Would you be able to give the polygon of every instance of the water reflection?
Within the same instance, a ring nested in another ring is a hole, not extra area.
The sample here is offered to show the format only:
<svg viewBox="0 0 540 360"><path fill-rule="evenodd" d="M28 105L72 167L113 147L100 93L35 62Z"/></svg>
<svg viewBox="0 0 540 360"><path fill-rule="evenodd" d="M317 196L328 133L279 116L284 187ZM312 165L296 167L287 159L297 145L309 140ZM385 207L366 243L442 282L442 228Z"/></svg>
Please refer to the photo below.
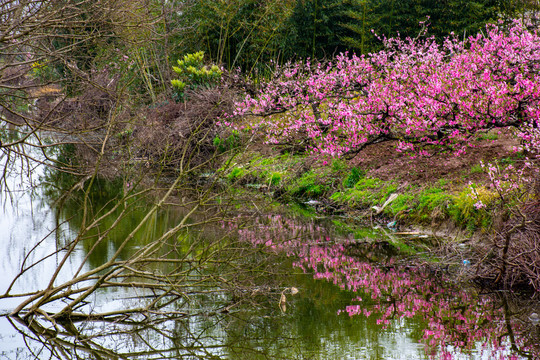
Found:
<svg viewBox="0 0 540 360"><path fill-rule="evenodd" d="M441 272L435 271L436 267L427 263L419 265L408 259L400 261L381 250L387 247L385 242L375 241L359 242L353 239L338 240L324 233L325 229L311 224L307 226L279 216L272 216L260 222L254 229L241 231L243 238L256 245L263 245L275 251L282 251L298 259L293 265L312 275L314 279L323 280L355 295L352 301L336 312L340 315L358 319L376 327L372 334L396 333L408 333L411 340L422 343L425 356L431 359L455 359L468 358L515 359L520 358L535 359L540 357L540 328L530 319L531 307L521 308L515 306L516 300L510 302L508 293L484 294L478 289L464 284L454 283ZM297 234L292 240L287 233ZM376 346L377 340L369 346ZM318 234L311 237L305 234ZM373 261L374 254L377 261Z"/></svg>
<svg viewBox="0 0 540 360"><path fill-rule="evenodd" d="M161 244L154 261L144 262L139 269L149 276L154 273L170 274L180 292L156 292L145 288L125 286L136 277L120 279L115 286L105 287L93 293L84 303L85 317L60 317L51 322L51 312L36 313L27 318L0 317L0 356L9 359L57 358L62 359L213 359L217 358L248 359L531 359L539 358L539 327L530 320L532 312L540 312L505 294L483 294L479 289L454 283L435 267L398 257L393 247L379 239L357 240L336 235L329 226L277 215L182 229ZM99 267L120 249L119 261L128 259L179 222L184 213L171 209L155 213L124 248L123 242L148 212L148 204L138 198L119 206L116 195L125 191L124 184L103 183L91 199L92 218L110 212L96 226L85 232L59 282L68 281L83 266L85 271ZM57 196L35 192L20 196L14 207L5 206L2 220L9 230L9 236L2 235L0 243L8 256L2 263L4 274L15 275L25 259L37 259L47 254L61 254L81 232L80 198L72 197L60 208L52 206ZM59 261L55 256L30 270L17 284L18 291L33 291L47 281ZM176 260L186 260L186 264L206 264L197 268L177 265ZM9 311L16 303L4 299L1 308ZM284 289L299 288L296 295ZM285 295L286 309L279 307ZM33 258L26 257L32 247ZM157 301L158 306L146 306Z"/></svg>

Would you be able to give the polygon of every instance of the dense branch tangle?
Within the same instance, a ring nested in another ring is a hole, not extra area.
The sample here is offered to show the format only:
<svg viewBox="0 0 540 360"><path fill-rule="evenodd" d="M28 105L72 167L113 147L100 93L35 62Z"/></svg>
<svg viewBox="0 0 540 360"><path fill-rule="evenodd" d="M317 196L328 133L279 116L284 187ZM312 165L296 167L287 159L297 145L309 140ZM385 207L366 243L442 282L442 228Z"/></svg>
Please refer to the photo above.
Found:
<svg viewBox="0 0 540 360"><path fill-rule="evenodd" d="M144 45L161 44L171 33L163 34L162 22L170 13L178 11L178 5L155 1L98 0L98 1L7 0L0 2L0 150L12 162L18 159L29 158L28 146L43 149L44 161L73 173L92 174L92 169L75 169L50 159L45 148L60 145L75 145L95 158L98 154L105 135L112 125L118 132L120 127L117 110L121 107L128 108L134 96L125 96L127 87L152 66L162 72L160 79L162 87L169 83L166 74L161 69L168 69L168 48L164 45L162 54L155 52L151 60L143 61L127 75L125 69L116 69L117 59L132 47L138 49ZM45 145L40 134L43 130L52 132L56 135ZM8 131L14 135L7 138Z"/></svg>
<svg viewBox="0 0 540 360"><path fill-rule="evenodd" d="M126 83L113 82L114 87L99 83L95 78L97 70L113 66L117 61L112 50L116 47L118 52L153 42L158 43L172 34L163 34L161 30L163 19L178 8L166 7L157 2L139 1L109 0L54 1L48 0L35 1L13 0L0 3L0 115L3 121L8 122L13 126L23 125L35 127L48 125L61 118L54 111L46 116L25 109L37 99L65 95L78 95L87 83L106 92L116 91ZM155 65L161 70L169 67L168 61L162 59L168 55L168 49L164 49L165 54L155 54ZM151 66L140 63L140 67ZM142 73L148 69L140 69ZM168 81L164 78L163 83Z"/></svg>
<svg viewBox="0 0 540 360"><path fill-rule="evenodd" d="M221 196L219 206L212 207L218 194L215 179L199 184L192 175L216 159L205 146L214 138L209 130L213 119L209 108L219 106L206 101L204 110L192 118L187 114L189 130L181 134L183 146L162 156L174 156L174 170L166 169L165 159L156 159L151 170L139 163L134 154L120 160L120 164L130 168L125 172L113 168L116 176L125 176L123 190L102 209L94 209L91 192L103 169L102 164L112 157L112 147L120 143L119 109L134 110L126 89L134 80L119 81L109 73L97 82L102 70L96 64L96 49L109 50L114 46L101 46L114 39L135 45L161 39L160 26L165 17L177 9L167 1L33 1L15 0L0 3L0 139L4 140L4 130L8 128L18 133L16 139L0 143L1 152L31 164L35 161L26 146L43 149L68 143L90 148L93 158L89 165L73 166L69 171L85 175L57 199L60 204L72 196L78 196L80 217L76 236L43 258L26 257L12 285L0 297L20 299L20 304L10 312L30 329L41 321L48 322L46 334L51 328L69 327L72 320L100 320L109 321L170 315L178 317L188 316L177 309L188 303L192 294L232 291L238 277L249 273L246 256L259 251L249 246L245 247L228 238L187 240L190 229L210 228L215 224L228 221L223 210L228 202ZM87 266L89 258L99 252L100 246L108 243L113 232L122 226L122 220L129 217L134 208L143 207L144 198L151 190L155 203L142 219L122 238L108 258L96 267ZM103 311L88 306L90 297L101 289L128 288L143 296L135 307ZM149 233L147 242L137 251L125 252L139 232L144 232L166 206L180 203L185 212L180 220L161 234ZM42 288L18 293L13 285L37 264L50 258L57 258L57 268ZM70 266L70 258L89 239L93 242L70 279L65 282L59 274ZM44 88L55 88L54 99L45 113L40 113L28 107ZM143 83L150 89L157 84L168 87L169 65L166 72L153 79L140 58L140 72L147 75ZM99 89L98 100L107 100L105 111L86 112L84 101L93 102L84 95ZM61 69L49 78L37 77L35 62ZM165 48L152 65L157 74L169 57ZM160 145L166 148L176 146L160 132ZM42 129L52 133L53 144L45 144ZM90 113L89 126L83 124L78 112ZM135 191L137 182L151 183L146 190ZM166 187L160 182L165 173L172 178ZM62 306L58 311L43 310L52 304ZM104 229L102 225L109 217L114 217L109 228ZM15 160L9 160L4 169L18 166ZM28 251L35 255L42 241ZM54 163L56 159L50 158L41 162ZM69 141L58 140L67 134ZM113 62L114 58L105 56L105 60ZM52 236L60 225L47 236Z"/></svg>

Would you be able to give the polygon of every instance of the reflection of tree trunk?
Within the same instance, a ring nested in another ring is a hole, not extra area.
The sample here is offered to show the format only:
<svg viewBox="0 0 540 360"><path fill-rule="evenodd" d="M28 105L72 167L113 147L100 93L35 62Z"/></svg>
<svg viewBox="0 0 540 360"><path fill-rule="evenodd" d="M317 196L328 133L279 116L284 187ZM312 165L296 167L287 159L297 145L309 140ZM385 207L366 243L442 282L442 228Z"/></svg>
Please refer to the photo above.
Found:
<svg viewBox="0 0 540 360"><path fill-rule="evenodd" d="M533 359L533 355L518 348L515 338L514 330L512 326L511 320L513 316L510 311L507 297L504 294L501 298L504 312L504 318L508 336L511 344L511 349L513 350L522 356L529 359ZM503 339L499 339L500 342Z"/></svg>
<svg viewBox="0 0 540 360"><path fill-rule="evenodd" d="M508 302L506 296L502 296L503 307L504 311L505 322L509 338L512 345L512 350L517 350L514 333L513 330L511 323L511 314L509 308Z"/></svg>

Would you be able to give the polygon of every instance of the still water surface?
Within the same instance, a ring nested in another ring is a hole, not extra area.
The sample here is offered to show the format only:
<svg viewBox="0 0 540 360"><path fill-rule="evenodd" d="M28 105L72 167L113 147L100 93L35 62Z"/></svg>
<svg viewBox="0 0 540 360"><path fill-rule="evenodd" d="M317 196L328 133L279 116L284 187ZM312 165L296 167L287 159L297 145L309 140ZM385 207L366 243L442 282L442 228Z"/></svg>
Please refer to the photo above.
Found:
<svg viewBox="0 0 540 360"><path fill-rule="evenodd" d="M206 294L198 293L180 307L169 307L190 316L162 316L157 321L128 323L119 319L113 322L83 321L72 324L77 329L47 333L55 326L43 325L41 332L5 315L21 303L21 298L0 299L0 359L97 358L157 358L195 359L199 358L264 359L538 359L540 327L529 320L532 309L502 294L484 294L481 290L443 279L428 266L415 265L390 251L385 241L359 239L333 232L330 226L309 221L273 215L254 219L251 225L237 232L246 247L262 248L279 269L268 284L260 281L261 294L227 311L219 311L238 296L217 286ZM44 288L57 267L61 248L77 235L82 220L77 201L56 207L49 185L44 187L44 168L38 166L23 174L14 173L7 177L0 198L0 295L11 286L10 293L22 293ZM148 210L143 205L133 210L92 256L85 259L94 240L90 235L80 243L57 279L58 283L68 281L82 264L84 269L91 269L105 262ZM111 288L98 290L81 310L89 313L136 307L148 294L139 290ZM182 211L171 209L158 213L150 230L135 238L120 256L127 257L149 241L148 236L158 236L183 218ZM95 199L97 208L111 200L119 187L102 186ZM22 267L46 257L12 283ZM102 228L110 226L105 218ZM46 310L54 312L54 305ZM299 291L293 295L292 287Z"/></svg>

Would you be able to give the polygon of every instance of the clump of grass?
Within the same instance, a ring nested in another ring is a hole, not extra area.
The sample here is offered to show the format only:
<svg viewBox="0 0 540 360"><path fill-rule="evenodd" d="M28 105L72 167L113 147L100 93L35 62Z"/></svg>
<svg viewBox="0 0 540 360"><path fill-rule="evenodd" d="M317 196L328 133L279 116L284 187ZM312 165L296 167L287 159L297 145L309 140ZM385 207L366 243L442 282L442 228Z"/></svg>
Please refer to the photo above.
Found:
<svg viewBox="0 0 540 360"><path fill-rule="evenodd" d="M341 173L347 170L347 165L343 160L339 159L334 159L331 166L332 172L337 173Z"/></svg>
<svg viewBox="0 0 540 360"><path fill-rule="evenodd" d="M439 186L443 188L448 185L449 181L446 179L442 179L442 178L438 180L438 182Z"/></svg>
<svg viewBox="0 0 540 360"><path fill-rule="evenodd" d="M291 184L289 185L287 189L291 196L298 198L318 198L328 191L328 186L321 180L321 176L312 170L305 173L299 178Z"/></svg>
<svg viewBox="0 0 540 360"><path fill-rule="evenodd" d="M408 193L401 193L403 194L398 194L397 198L390 204L385 208L384 213L389 216L394 216L409 210L416 205L416 198L414 194Z"/></svg>
<svg viewBox="0 0 540 360"><path fill-rule="evenodd" d="M453 196L453 201L449 208L449 214L454 221L472 231L480 229L488 229L492 223L491 211L499 199L499 195L495 192L491 191L483 186L477 186L473 184L466 188L458 194ZM478 208L474 205L480 202L486 207L482 208Z"/></svg>
<svg viewBox="0 0 540 360"><path fill-rule="evenodd" d="M381 235L380 233L376 231L372 228L366 227L360 227L362 228L358 228L353 232L354 234L354 238L357 239L368 239L375 240L380 239Z"/></svg>
<svg viewBox="0 0 540 360"><path fill-rule="evenodd" d="M493 141L498 140L499 136L498 134L492 132L488 132L486 133L482 133L477 136L477 139L480 140L488 140Z"/></svg>
<svg viewBox="0 0 540 360"><path fill-rule="evenodd" d="M392 193L396 191L397 187L395 184L385 182L377 178L367 178L363 177L358 180L352 188L347 188L340 192L335 192L330 198L338 203L342 203L352 207L370 207L374 205L381 205L388 197Z"/></svg>
<svg viewBox="0 0 540 360"><path fill-rule="evenodd" d="M281 183L282 179L282 174L278 172L272 172L267 175L268 180L268 184L271 186L277 186Z"/></svg>
<svg viewBox="0 0 540 360"><path fill-rule="evenodd" d="M484 169L481 164L475 164L477 165L473 165L469 171L469 174L473 174L482 173L484 172Z"/></svg>
<svg viewBox="0 0 540 360"><path fill-rule="evenodd" d="M227 179L232 182L236 181L240 179L245 176L246 172L246 171L244 168L236 167L232 169L228 175L227 173Z"/></svg>
<svg viewBox="0 0 540 360"><path fill-rule="evenodd" d="M418 220L424 223L431 222L435 214L440 218L445 216L448 205L451 202L452 196L439 187L433 187L422 190L418 195L418 200L414 212Z"/></svg>
<svg viewBox="0 0 540 360"><path fill-rule="evenodd" d="M218 152L218 153L222 153L233 150L237 148L241 145L241 140L237 131L233 131L231 135L224 137L216 136L213 140L213 144Z"/></svg>
<svg viewBox="0 0 540 360"><path fill-rule="evenodd" d="M256 156L251 159L248 166L253 177L261 184L272 186L284 185L286 183L293 177L293 171L298 162L301 161L301 157L291 155L287 153L282 155L271 157Z"/></svg>
<svg viewBox="0 0 540 360"><path fill-rule="evenodd" d="M515 165L516 161L514 158L506 157L507 158L503 158L499 161L501 165Z"/></svg>
<svg viewBox="0 0 540 360"><path fill-rule="evenodd" d="M410 219L421 223L429 224L436 220L452 219L458 225L470 230L485 229L491 227L492 217L489 210L498 199L498 195L484 187L476 187L474 191L470 186L457 194L452 194L443 188L448 182L444 180L433 186L418 191L415 187L405 188L403 193L398 194L395 200L384 209L384 214L390 217L407 212ZM331 198L335 201L353 207L367 208L382 205L391 194L397 191L397 185L374 178L362 178L351 188L333 194ZM478 209L474 206L479 201L486 205L489 209Z"/></svg>
<svg viewBox="0 0 540 360"><path fill-rule="evenodd" d="M360 179L364 178L366 173L365 170L363 170L357 167L353 167L351 170L350 174L345 178L343 182L343 186L346 188L352 188Z"/></svg>

